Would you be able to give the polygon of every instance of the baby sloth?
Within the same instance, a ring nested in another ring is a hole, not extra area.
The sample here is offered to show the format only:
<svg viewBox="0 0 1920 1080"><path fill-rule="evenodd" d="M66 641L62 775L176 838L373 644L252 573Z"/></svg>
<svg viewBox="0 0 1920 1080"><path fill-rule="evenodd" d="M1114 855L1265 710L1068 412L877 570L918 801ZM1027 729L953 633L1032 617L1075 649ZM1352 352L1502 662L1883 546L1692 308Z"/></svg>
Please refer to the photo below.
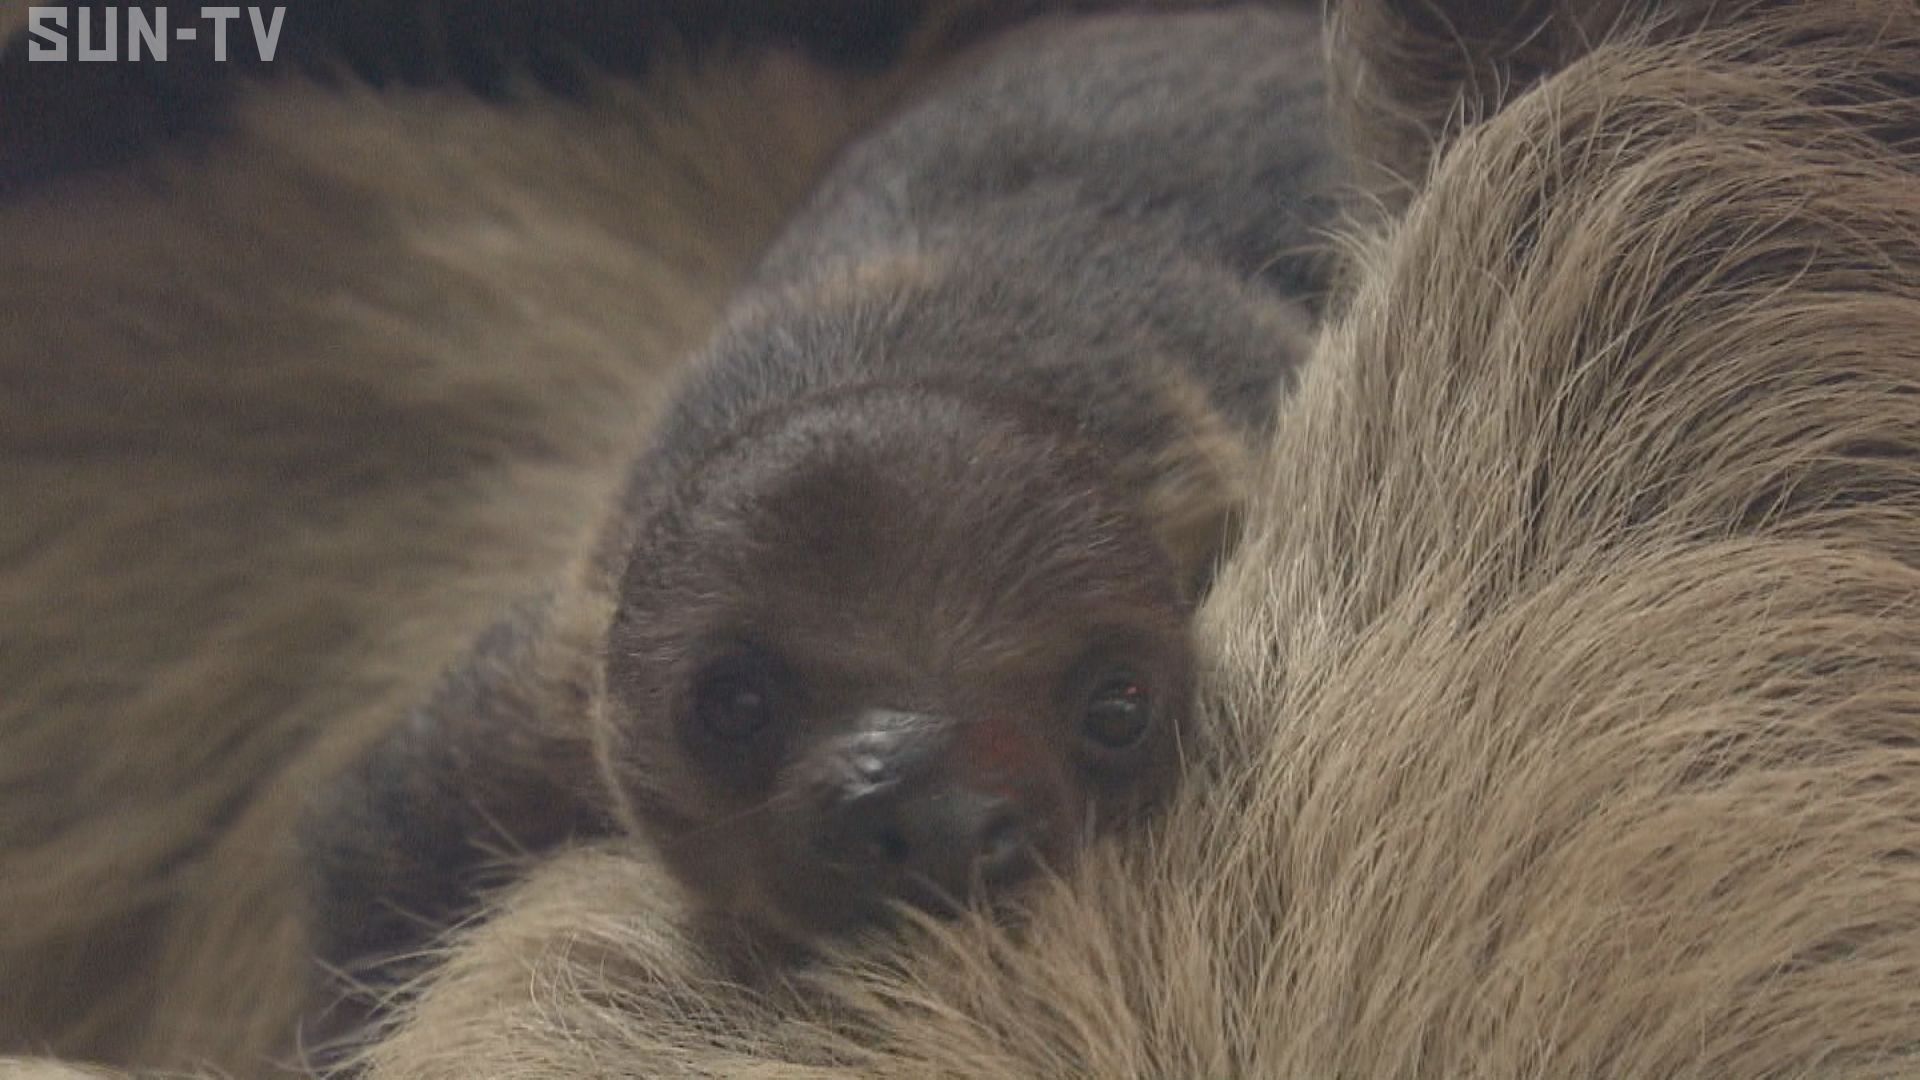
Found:
<svg viewBox="0 0 1920 1080"><path fill-rule="evenodd" d="M672 470L681 481L647 510L619 585L606 648L600 752L621 821L645 831L680 879L713 908L800 940L870 920L896 899L930 907L957 904L1066 856L1094 822L1122 816L1157 797L1172 777L1178 730L1192 684L1181 573L1140 512L1112 488L1109 466L1067 423L963 380L902 377L822 385L769 399L721 443Z"/></svg>
<svg viewBox="0 0 1920 1080"><path fill-rule="evenodd" d="M1200 13L1111 15L1030 23L968 59L882 129L851 148L763 261L637 463L593 559L568 585L502 619L410 719L316 804L305 837L316 876L315 944L324 962L358 971L411 953L436 931L477 911L477 893L513 874L505 853L535 855L575 837L642 836L712 924L791 944L867 924L900 903L938 910L992 899L1041 867L1065 865L1088 836L1152 808L1176 780L1194 684L1189 617L1212 566L1232 540L1246 442L1268 418L1304 349L1322 281L1315 241L1332 214L1321 120L1317 22L1310 13L1250 7Z"/></svg>

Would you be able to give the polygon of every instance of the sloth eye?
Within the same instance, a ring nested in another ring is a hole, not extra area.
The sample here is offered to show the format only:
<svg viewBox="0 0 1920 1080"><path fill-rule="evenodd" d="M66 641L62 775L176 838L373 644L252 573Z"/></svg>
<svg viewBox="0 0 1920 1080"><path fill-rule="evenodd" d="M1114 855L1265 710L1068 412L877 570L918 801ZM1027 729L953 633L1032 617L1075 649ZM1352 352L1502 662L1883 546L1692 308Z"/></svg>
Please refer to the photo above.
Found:
<svg viewBox="0 0 1920 1080"><path fill-rule="evenodd" d="M722 659L708 666L695 681L693 703L694 715L700 727L711 736L726 742L745 742L773 724L775 710L776 678L771 664L751 653L742 653Z"/></svg>
<svg viewBox="0 0 1920 1080"><path fill-rule="evenodd" d="M1127 670L1107 675L1097 684L1089 697L1081 721L1082 732L1089 739L1106 750L1125 750L1138 743L1146 734L1152 717L1151 694L1142 680Z"/></svg>

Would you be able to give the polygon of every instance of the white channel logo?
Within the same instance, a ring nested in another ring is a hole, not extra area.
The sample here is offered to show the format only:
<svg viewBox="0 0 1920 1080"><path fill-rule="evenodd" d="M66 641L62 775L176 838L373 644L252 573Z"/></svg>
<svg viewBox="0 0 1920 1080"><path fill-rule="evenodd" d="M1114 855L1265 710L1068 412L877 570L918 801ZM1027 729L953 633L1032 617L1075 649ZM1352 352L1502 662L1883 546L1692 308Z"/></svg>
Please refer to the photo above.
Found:
<svg viewBox="0 0 1920 1080"><path fill-rule="evenodd" d="M208 6L189 10L176 20L170 8L110 7L99 10L104 19L90 19L86 11L57 6L35 6L28 8L29 61L65 61L71 58L90 62L153 60L166 62L172 43L200 42L203 31L211 36L214 60L222 62L229 60L229 25L246 13L260 60L272 61L277 51L286 7Z"/></svg>

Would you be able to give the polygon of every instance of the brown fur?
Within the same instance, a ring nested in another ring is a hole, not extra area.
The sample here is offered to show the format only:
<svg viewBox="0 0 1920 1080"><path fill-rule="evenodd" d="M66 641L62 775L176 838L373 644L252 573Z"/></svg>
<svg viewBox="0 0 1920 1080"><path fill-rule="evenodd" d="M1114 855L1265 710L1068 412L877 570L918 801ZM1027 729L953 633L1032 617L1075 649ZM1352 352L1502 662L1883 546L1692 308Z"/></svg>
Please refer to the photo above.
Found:
<svg viewBox="0 0 1920 1080"><path fill-rule="evenodd" d="M669 885L617 853L582 852L543 868L451 956L443 976L372 1058L380 1076L1218 1076L1911 1075L1920 1071L1920 871L1911 854L1920 814L1916 460L1920 452L1920 118L1914 114L1920 41L1906 0L1861 0L1799 8L1778 31L1602 50L1458 141L1403 225L1357 248L1357 289L1269 455L1249 538L1208 613L1222 758L1144 851L1107 850L1041 898L1020 937L976 925L928 929L906 949L848 962L794 1001L733 999L665 925L636 919ZM0 783L9 825L41 807L74 829L29 865L8 833L0 881L9 996L0 1014L69 1017L72 1029L124 1027L155 984L111 965L110 925L168 899L178 903L173 994L144 1024L144 1060L250 1062L257 1029L282 1020L274 947L214 908L261 872L255 853L285 830L284 798L265 802L202 862L111 857L132 839L172 853L205 833L209 810L253 791L261 750L235 756L231 774L154 758L142 730L183 754L174 716L267 716L312 688L271 687L267 703L179 712L181 695L236 695L274 640L248 628L298 625L365 582L350 537L395 561L378 606L356 614L332 669L416 692L430 671L390 671L381 656L449 655L494 599L479 568L422 577L391 533L327 528L285 568L311 602L183 628L165 608L223 583L156 524L184 526L156 493L207 490L237 456L213 455L183 478L112 461L36 469L16 454L5 486L39 493L18 537L59 536L30 576L7 576L6 625L50 665L109 613L154 611L114 646L133 685L97 687L134 736L123 743L23 725L19 694L64 683L8 655L5 767L46 769L43 787ZM43 239L4 278L46 284L32 321L0 323L0 333L53 335L63 302L102 279L97 248L50 265ZM149 536L167 602L113 593L120 535ZM88 940L95 972L62 998L58 941ZM118 343L161 331L203 342L192 312L162 308L155 325L117 327ZM129 806L160 808L137 831L86 801L120 787ZM1421 59L1446 55L1440 41L1395 30L1378 44ZM42 212L6 220L8 236L50 237L66 220ZM1431 117L1454 88L1444 80L1391 106ZM86 769L108 778L69 803L63 785ZM524 495L505 503L527 538L537 505ZM36 416L7 394L4 433ZM319 699L297 732L338 721ZM275 518L236 512L228 527L264 530ZM240 659L197 646L222 629ZM302 510L301 491L276 491L265 505Z"/></svg>
<svg viewBox="0 0 1920 1080"><path fill-rule="evenodd" d="M1521 0L1493 4L1464 0L1380 0L1330 3L1335 100L1345 116L1346 149L1356 184L1387 208L1398 210L1423 183L1436 150L1551 74L1610 39L1649 42L1683 37L1704 27L1734 25L1783 0ZM1872 19L1871 7L1854 7L1854 13ZM1837 0L1843 8L1855 0Z"/></svg>

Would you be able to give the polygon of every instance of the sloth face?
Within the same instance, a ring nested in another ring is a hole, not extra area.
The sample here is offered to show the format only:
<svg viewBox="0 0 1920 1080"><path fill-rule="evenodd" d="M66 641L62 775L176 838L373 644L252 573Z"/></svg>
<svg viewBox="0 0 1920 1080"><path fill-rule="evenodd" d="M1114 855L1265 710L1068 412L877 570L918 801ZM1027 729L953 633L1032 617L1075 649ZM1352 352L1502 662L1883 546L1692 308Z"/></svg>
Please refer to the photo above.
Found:
<svg viewBox="0 0 1920 1080"><path fill-rule="evenodd" d="M1171 563L1086 452L1050 434L947 395L880 390L798 409L733 444L701 468L693 497L662 511L633 554L607 656L617 737L613 770L633 811L681 877L715 908L800 939L868 923L899 903L939 911L992 900L1043 867L1064 865L1094 831L1150 808L1170 788L1192 691L1188 609Z"/></svg>

